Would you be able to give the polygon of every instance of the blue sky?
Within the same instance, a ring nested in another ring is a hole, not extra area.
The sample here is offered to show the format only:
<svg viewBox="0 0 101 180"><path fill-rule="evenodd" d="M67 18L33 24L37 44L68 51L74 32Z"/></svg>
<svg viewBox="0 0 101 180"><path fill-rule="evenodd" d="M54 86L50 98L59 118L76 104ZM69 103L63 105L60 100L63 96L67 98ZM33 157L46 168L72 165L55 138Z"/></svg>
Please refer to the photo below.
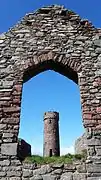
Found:
<svg viewBox="0 0 101 180"><path fill-rule="evenodd" d="M74 82L63 76L53 71L46 71L39 74L31 79L23 85L23 91L21 109L20 130L19 137L23 138L32 145L32 149L33 153L42 153L43 147L43 115L45 111L58 111L60 114L60 134L61 154L69 152L73 152L73 146L75 139L81 135L84 131L82 124L81 106L80 101L80 97L79 88ZM77 1L71 0L47 0L49 1L43 0L39 1L29 0L1 0L0 5L0 33L8 31L8 29L14 26L26 13L30 13L43 6L46 6L52 4L56 4L65 5L66 8L74 11L82 17L80 18L88 19L92 22L95 27L101 27L101 0L75 0Z"/></svg>

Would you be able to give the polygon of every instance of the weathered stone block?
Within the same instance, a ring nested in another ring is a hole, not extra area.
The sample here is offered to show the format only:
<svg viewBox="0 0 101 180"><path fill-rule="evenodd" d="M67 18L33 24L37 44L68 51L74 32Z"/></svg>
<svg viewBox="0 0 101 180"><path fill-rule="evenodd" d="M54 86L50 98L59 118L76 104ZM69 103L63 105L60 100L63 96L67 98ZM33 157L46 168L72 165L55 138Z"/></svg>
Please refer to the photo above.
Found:
<svg viewBox="0 0 101 180"><path fill-rule="evenodd" d="M37 175L36 174L40 175L47 174L51 172L52 172L52 167L51 169L50 165L42 165L40 169L37 169L33 170L33 175Z"/></svg>
<svg viewBox="0 0 101 180"><path fill-rule="evenodd" d="M14 134L10 133L3 133L3 138L11 138L15 135Z"/></svg>
<svg viewBox="0 0 101 180"><path fill-rule="evenodd" d="M13 159L11 161L11 166L18 166L22 164L20 161L21 160Z"/></svg>
<svg viewBox="0 0 101 180"><path fill-rule="evenodd" d="M76 168L76 165L72 164L64 164L64 168L63 171L66 172L64 171L69 172L75 172Z"/></svg>
<svg viewBox="0 0 101 180"><path fill-rule="evenodd" d="M96 148L96 154L97 156L101 156L101 148Z"/></svg>
<svg viewBox="0 0 101 180"><path fill-rule="evenodd" d="M49 174L45 174L47 175L42 175L43 179L44 180L57 180L56 176L53 176Z"/></svg>
<svg viewBox="0 0 101 180"><path fill-rule="evenodd" d="M95 146L89 146L88 151L88 155L90 156L94 156L96 154L95 150Z"/></svg>
<svg viewBox="0 0 101 180"><path fill-rule="evenodd" d="M34 176L29 179L31 180L43 180L42 176L40 175L34 175Z"/></svg>
<svg viewBox="0 0 101 180"><path fill-rule="evenodd" d="M81 173L75 172L73 175L73 180L87 180L87 176L86 173Z"/></svg>
<svg viewBox="0 0 101 180"><path fill-rule="evenodd" d="M66 172L68 173L63 173L61 176L60 180L73 180L73 173L71 172Z"/></svg>
<svg viewBox="0 0 101 180"><path fill-rule="evenodd" d="M22 180L22 178L20 177L10 177L10 180ZM6 178L5 180L7 180Z"/></svg>
<svg viewBox="0 0 101 180"><path fill-rule="evenodd" d="M27 177L27 178L32 176L33 175L33 171L29 169L30 170L25 169L27 170L23 170L23 177Z"/></svg>
<svg viewBox="0 0 101 180"><path fill-rule="evenodd" d="M62 174L62 169L57 169L55 170L51 173L52 175L59 174L59 175Z"/></svg>
<svg viewBox="0 0 101 180"><path fill-rule="evenodd" d="M11 155L16 156L17 154L17 145L19 144L15 143L4 143L6 144L1 144L1 154L6 155L8 155L13 156Z"/></svg>
<svg viewBox="0 0 101 180"><path fill-rule="evenodd" d="M16 106L18 107L9 107L3 108L3 112L6 113L12 113L20 111L20 107Z"/></svg>
<svg viewBox="0 0 101 180"><path fill-rule="evenodd" d="M97 39L94 41L94 45L100 47L101 47L101 39Z"/></svg>
<svg viewBox="0 0 101 180"><path fill-rule="evenodd" d="M4 42L4 40L0 39L0 44Z"/></svg>
<svg viewBox="0 0 101 180"><path fill-rule="evenodd" d="M87 172L85 163L84 163L82 164L81 164L77 166L76 167L78 172L81 173L86 173Z"/></svg>
<svg viewBox="0 0 101 180"><path fill-rule="evenodd" d="M13 139L11 138L3 138L3 143L12 143L13 141Z"/></svg>
<svg viewBox="0 0 101 180"><path fill-rule="evenodd" d="M3 130L7 128L7 124L0 124L0 130Z"/></svg>
<svg viewBox="0 0 101 180"><path fill-rule="evenodd" d="M12 171L12 172L15 171L16 172L17 171L21 172L22 171L22 167L20 166L16 166L12 165L14 166L11 165L10 166L6 166L2 167L2 170L6 172L9 171L9 172Z"/></svg>
<svg viewBox="0 0 101 180"><path fill-rule="evenodd" d="M2 40L6 39L6 38L5 34L1 33L3 34L0 34L0 40Z"/></svg>
<svg viewBox="0 0 101 180"><path fill-rule="evenodd" d="M87 145L92 146L92 145L95 146L101 146L101 137L100 139L93 137L92 138L87 140Z"/></svg>
<svg viewBox="0 0 101 180"><path fill-rule="evenodd" d="M64 164L63 163L57 164L58 163L52 165L53 168L63 168L64 166Z"/></svg>
<svg viewBox="0 0 101 180"><path fill-rule="evenodd" d="M95 164L89 163L88 165L87 163L86 169L87 167L87 172L90 173L101 173L101 164Z"/></svg>
<svg viewBox="0 0 101 180"><path fill-rule="evenodd" d="M22 172L20 171L7 171L7 177L14 177L12 176L17 177L21 177Z"/></svg>
<svg viewBox="0 0 101 180"><path fill-rule="evenodd" d="M10 165L10 161L8 160L2 160L4 161L0 161L0 166L9 166Z"/></svg>
<svg viewBox="0 0 101 180"><path fill-rule="evenodd" d="M29 163L25 163L24 161L23 165L23 169L28 169L32 170L36 169L36 165L37 167L36 163L31 164Z"/></svg>
<svg viewBox="0 0 101 180"><path fill-rule="evenodd" d="M1 171L0 174L0 180L1 178L1 177L5 177L6 176L6 172Z"/></svg>
<svg viewBox="0 0 101 180"><path fill-rule="evenodd" d="M96 48L95 52L99 54L101 53L101 48Z"/></svg>
<svg viewBox="0 0 101 180"><path fill-rule="evenodd" d="M87 180L101 180L101 176L99 177L88 177Z"/></svg>

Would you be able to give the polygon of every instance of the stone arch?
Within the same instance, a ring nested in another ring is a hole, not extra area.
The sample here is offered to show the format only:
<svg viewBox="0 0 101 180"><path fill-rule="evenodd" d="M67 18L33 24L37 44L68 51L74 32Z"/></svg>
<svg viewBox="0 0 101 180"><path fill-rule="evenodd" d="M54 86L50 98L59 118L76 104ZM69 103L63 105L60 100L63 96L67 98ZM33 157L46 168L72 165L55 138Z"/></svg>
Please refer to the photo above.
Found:
<svg viewBox="0 0 101 180"><path fill-rule="evenodd" d="M11 85L11 91L15 91L13 85L17 86L17 92L19 88L20 90L23 80L24 75L24 81L36 74L46 69L52 69L61 73L67 76L73 80L77 83L77 73L79 77L79 82L81 94L82 105L83 109L83 118L85 127L94 127L98 125L98 121L95 117L96 111L95 106L92 113L91 107L87 101L92 101L92 105L94 98L92 92L88 91L93 91L94 87L93 88L95 77L97 82L100 75L99 66L96 61L99 61L100 51L99 45L100 37L100 31L94 28L91 23L86 20L81 20L80 17L73 12L68 10L61 6L50 6L48 7L40 9L34 13L27 14L15 27L9 30L9 32L4 34L0 36L0 42L1 50L0 48L1 56L1 66L2 68L0 73L3 84L2 88L5 88L5 83ZM16 106L10 101L9 106L13 105ZM86 100L87 96L87 92L89 95L89 99ZM19 103L20 99L21 92L19 92ZM99 76L94 77L96 73ZM86 90L83 89L85 84ZM90 85L91 89L88 89ZM92 116L94 117L92 120ZM91 78L88 77L91 76Z"/></svg>
<svg viewBox="0 0 101 180"><path fill-rule="evenodd" d="M47 69L52 69L61 73L75 81L79 83L83 116L83 120L84 126L87 130L88 134L91 139L89 148L90 149L89 154L90 154L93 148L95 156L98 152L96 145L99 143L101 146L101 142L98 142L93 141L96 136L93 135L101 131L101 106L100 108L101 100L101 30L97 29L87 20L82 20L78 15L73 12L66 9L62 6L53 5L48 7L42 8L34 13L27 14L17 25L4 34L0 35L0 121L1 151L1 156L6 155L14 158L16 154L16 145L18 133L20 116L21 95L22 91L22 86L23 82L27 80L33 76Z"/></svg>
<svg viewBox="0 0 101 180"><path fill-rule="evenodd" d="M22 98L22 88L23 84L24 83L29 80L31 78L44 71L48 70L52 70L61 74L75 82L75 83L79 85L78 78L78 73L82 72L81 71L81 65L79 63L75 62L74 63L70 61L70 65L68 61L68 66L65 58L66 57L64 57L60 55L58 55L58 56L54 54L53 56L51 52L47 53L49 54L44 54L40 56L41 63L40 61L38 62L37 60L37 64L30 63L30 66L25 65L25 67L28 67L24 69L22 76L22 81L23 83L21 83L21 88L19 90L19 94L21 94L20 98L21 96ZM62 59L60 63L59 61L60 57ZM20 124L20 120L19 118L19 122ZM21 109L21 104L20 107Z"/></svg>
<svg viewBox="0 0 101 180"><path fill-rule="evenodd" d="M31 78L32 77L46 70L53 70L67 77L72 80L77 84L78 84L78 74L77 70L81 71L81 67L79 63L74 62L74 63L70 61L70 65L67 64L69 63L67 63L65 58L62 57L64 56L58 55L59 56L55 55L54 56L49 52L50 53L41 55L40 60L41 58L41 62L39 62L35 65L31 64L28 68L24 69L23 78L23 82L25 82ZM59 60L61 57L62 61L60 63ZM52 55L52 60L51 57L48 56L51 55ZM44 60L43 60L44 58L48 58Z"/></svg>

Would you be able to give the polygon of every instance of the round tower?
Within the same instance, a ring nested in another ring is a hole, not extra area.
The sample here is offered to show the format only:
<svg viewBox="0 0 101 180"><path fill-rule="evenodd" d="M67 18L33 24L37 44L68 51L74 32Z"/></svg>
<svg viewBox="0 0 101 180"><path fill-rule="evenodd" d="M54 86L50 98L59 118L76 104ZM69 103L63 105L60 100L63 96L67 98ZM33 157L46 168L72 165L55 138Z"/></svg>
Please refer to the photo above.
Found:
<svg viewBox="0 0 101 180"><path fill-rule="evenodd" d="M59 135L59 113L57 112L52 112L48 111L50 112L45 112L44 115L44 143L43 152L43 156L60 156L60 150Z"/></svg>

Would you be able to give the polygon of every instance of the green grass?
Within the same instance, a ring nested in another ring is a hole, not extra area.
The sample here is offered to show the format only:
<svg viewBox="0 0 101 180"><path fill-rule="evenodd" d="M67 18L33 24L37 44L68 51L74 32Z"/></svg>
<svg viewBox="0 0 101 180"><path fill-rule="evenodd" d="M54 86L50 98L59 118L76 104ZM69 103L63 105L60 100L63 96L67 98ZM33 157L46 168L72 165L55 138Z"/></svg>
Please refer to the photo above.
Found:
<svg viewBox="0 0 101 180"><path fill-rule="evenodd" d="M46 164L55 163L53 164L58 163L62 163L67 164L67 163L71 164L75 161L80 160L85 160L86 158L86 154L84 153L80 154L74 154L76 155L69 154L61 156L56 156L48 157L44 157L37 155L32 155L31 157L27 157L24 161L24 162L29 163L36 163L42 165L42 164Z"/></svg>

